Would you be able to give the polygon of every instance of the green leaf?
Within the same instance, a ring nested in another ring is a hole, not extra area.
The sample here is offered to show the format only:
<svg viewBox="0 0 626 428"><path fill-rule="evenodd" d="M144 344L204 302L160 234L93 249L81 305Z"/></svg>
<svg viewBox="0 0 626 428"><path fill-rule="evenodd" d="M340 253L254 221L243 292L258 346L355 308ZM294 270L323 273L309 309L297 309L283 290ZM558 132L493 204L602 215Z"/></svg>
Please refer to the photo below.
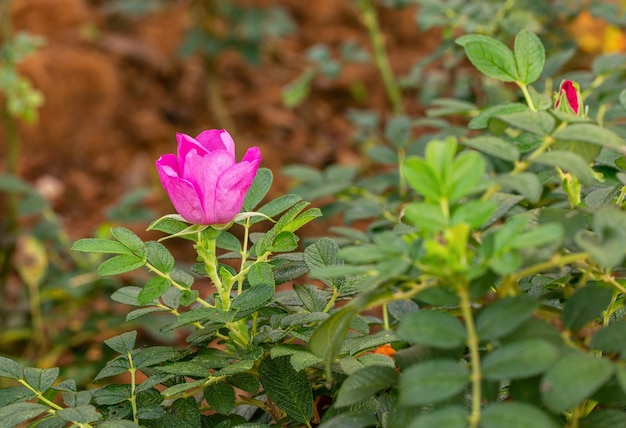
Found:
<svg viewBox="0 0 626 428"><path fill-rule="evenodd" d="M313 79L315 75L315 68L307 68L303 74L298 77L298 78L282 88L282 99L285 106L289 108L294 108L305 100L309 94Z"/></svg>
<svg viewBox="0 0 626 428"><path fill-rule="evenodd" d="M450 316L446 313L432 310L422 310L405 315L400 322L397 333L398 337L409 342L437 348L448 349L454 349L463 346L466 341L466 331L463 325L458 318Z"/></svg>
<svg viewBox="0 0 626 428"><path fill-rule="evenodd" d="M137 298L142 289L134 286L126 286L128 287L123 287L117 290L111 295L111 299L119 303L126 304L132 306L142 306L138 303Z"/></svg>
<svg viewBox="0 0 626 428"><path fill-rule="evenodd" d="M467 428L469 414L467 410L460 406L446 406L430 412L421 414L409 424L407 428Z"/></svg>
<svg viewBox="0 0 626 428"><path fill-rule="evenodd" d="M117 336L115 336L105 340L104 343L109 347L115 351L121 354L126 354L132 351L135 345L136 340L137 336L137 331L130 331Z"/></svg>
<svg viewBox="0 0 626 428"><path fill-rule="evenodd" d="M456 157L452 165L452 169L446 181L446 196L450 202L455 202L472 192L481 181L486 168L486 162L483 156L473 151L464 151Z"/></svg>
<svg viewBox="0 0 626 428"><path fill-rule="evenodd" d="M529 111L527 104L515 103L510 104L503 104L490 107L482 111L468 123L468 128L472 130L486 129L491 119L499 115Z"/></svg>
<svg viewBox="0 0 626 428"><path fill-rule="evenodd" d="M257 211L265 214L270 217L274 217L284 211L290 208L302 200L300 196L293 194L286 194L274 199L261 207Z"/></svg>
<svg viewBox="0 0 626 428"><path fill-rule="evenodd" d="M231 303L231 309L240 312L236 315L235 320L240 318L248 313L259 309L271 300L274 295L275 290L273 284L262 283L248 289L233 299Z"/></svg>
<svg viewBox="0 0 626 428"><path fill-rule="evenodd" d="M293 232L287 231L282 231L276 235L270 248L270 251L275 252L289 252L295 250L298 246L298 238Z"/></svg>
<svg viewBox="0 0 626 428"><path fill-rule="evenodd" d="M282 227L282 232L294 232L298 230L302 227L307 224L311 221L322 216L321 210L317 208L312 208L307 210L302 213Z"/></svg>
<svg viewBox="0 0 626 428"><path fill-rule="evenodd" d="M141 290L137 296L137 302L141 305L147 305L152 303L162 295L169 289L171 285L169 280L165 278L161 277L154 277L149 280Z"/></svg>
<svg viewBox="0 0 626 428"><path fill-rule="evenodd" d="M135 254L139 255L143 255L144 249L144 244L142 240L134 233L128 229L121 227L111 228L111 234L121 243L131 250Z"/></svg>
<svg viewBox="0 0 626 428"><path fill-rule="evenodd" d="M563 309L562 319L566 327L570 330L578 330L596 318L600 317L610 304L613 294L612 289L608 286L596 283L590 283L585 286L576 290L576 292L567 300Z"/></svg>
<svg viewBox="0 0 626 428"><path fill-rule="evenodd" d="M472 228L479 228L488 223L495 213L498 207L491 201L475 200L469 200L456 207L453 212L451 218L451 224L454 225L463 223L467 224Z"/></svg>
<svg viewBox="0 0 626 428"><path fill-rule="evenodd" d="M613 365L608 360L590 355L576 353L564 356L553 365L545 374L542 379L540 388L543 403L552 411L559 413L570 410L588 398L606 382L610 379L613 373Z"/></svg>
<svg viewBox="0 0 626 428"><path fill-rule="evenodd" d="M594 409L593 412L579 421L579 428L619 428L626 426L626 412L615 409Z"/></svg>
<svg viewBox="0 0 626 428"><path fill-rule="evenodd" d="M149 225L147 229L148 231L155 230L163 232L170 235L176 235L183 231L189 227L189 225L175 218L172 218L172 215L166 215L154 221Z"/></svg>
<svg viewBox="0 0 626 428"><path fill-rule="evenodd" d="M541 136L549 135L555 127L555 119L548 113L544 111L522 111L524 112L511 113L498 115L497 118L516 128Z"/></svg>
<svg viewBox="0 0 626 428"><path fill-rule="evenodd" d="M462 141L463 144L492 156L512 162L519 160L520 154L518 149L513 144L495 136L486 135L468 139Z"/></svg>
<svg viewBox="0 0 626 428"><path fill-rule="evenodd" d="M245 356L251 359L241 360L234 363L231 363L222 368L215 373L216 376L233 376L231 375L247 372L253 368L257 361L257 359L260 355L253 352Z"/></svg>
<svg viewBox="0 0 626 428"><path fill-rule="evenodd" d="M247 276L248 281L252 287L261 284L267 284L275 286L275 281L274 276L271 265L266 262L257 262L251 266Z"/></svg>
<svg viewBox="0 0 626 428"><path fill-rule="evenodd" d="M438 232L442 230L449 225L445 215L443 213L440 205L426 202L413 202L404 208L404 214L407 219L420 230Z"/></svg>
<svg viewBox="0 0 626 428"><path fill-rule="evenodd" d="M311 338L309 344L312 353L325 360L326 372L327 377L331 378L331 364L339 353L348 329L352 320L358 313L358 309L349 307L340 310L334 313L316 329Z"/></svg>
<svg viewBox="0 0 626 428"><path fill-rule="evenodd" d="M481 341L490 341L501 337L511 332L531 317L541 302L527 295L521 295L519 296L506 298L498 300L490 305L480 312L476 320L476 327L477 333Z"/></svg>
<svg viewBox="0 0 626 428"><path fill-rule="evenodd" d="M132 271L142 267L146 264L146 261L139 257L132 255L123 254L111 258L105 261L99 266L98 271L99 276L113 276Z"/></svg>
<svg viewBox="0 0 626 428"><path fill-rule="evenodd" d="M548 415L536 407L526 403L516 402L501 402L489 404L483 409L481 414L480 425L481 428L544 428L557 428L559 425Z"/></svg>
<svg viewBox="0 0 626 428"><path fill-rule="evenodd" d="M304 260L310 271L314 271L323 268L327 268L332 266L343 265L343 261L338 256L339 248L335 242L329 238L323 238L318 240L314 243L306 247L304 251ZM345 284L345 278L336 278L322 277L321 279L327 284L340 291Z"/></svg>
<svg viewBox="0 0 626 428"><path fill-rule="evenodd" d="M162 244L153 241L145 242L147 263L149 263L162 273L170 273L174 268L175 262L174 258L166 247Z"/></svg>
<svg viewBox="0 0 626 428"><path fill-rule="evenodd" d="M96 253L115 254L132 254L131 250L124 245L117 241L105 239L85 238L77 241L70 247L74 251Z"/></svg>
<svg viewBox="0 0 626 428"><path fill-rule="evenodd" d="M294 284L294 290L306 309L311 312L322 312L330 298L330 294L327 292L313 285L305 284Z"/></svg>
<svg viewBox="0 0 626 428"><path fill-rule="evenodd" d="M95 407L91 405L86 405L73 408L67 408L56 411L56 415L61 418L69 422L73 422L87 424L97 421L101 418L101 415L97 412Z"/></svg>
<svg viewBox="0 0 626 428"><path fill-rule="evenodd" d="M626 89L625 89L621 91L619 95L619 101L621 105L625 110L626 108Z"/></svg>
<svg viewBox="0 0 626 428"><path fill-rule="evenodd" d="M480 35L473 34L460 37L455 40L456 43L464 47L466 55L472 64L482 73L489 77L495 78L507 82L513 82L517 80L517 72L515 59L510 49L499 41L489 37Z"/></svg>
<svg viewBox="0 0 626 428"><path fill-rule="evenodd" d="M622 353L621 358L626 360L626 320L617 320L619 321L612 322L603 328L595 332L589 345L593 349L598 349L604 352L611 353L618 352Z"/></svg>
<svg viewBox="0 0 626 428"><path fill-rule="evenodd" d="M339 407L343 407L351 405L370 398L380 391L388 388L392 386L397 382L398 374L394 367L375 365L362 368L353 373L345 379L342 383L333 406Z"/></svg>
<svg viewBox="0 0 626 428"><path fill-rule="evenodd" d="M243 207L243 211L253 211L266 195L271 187L273 180L273 175L270 169L266 168L259 168L252 184L245 197Z"/></svg>
<svg viewBox="0 0 626 428"><path fill-rule="evenodd" d="M533 376L543 372L559 357L559 351L555 346L548 342L541 339L530 339L513 342L502 346L487 354L481 361L481 369L485 378L489 380L502 381Z"/></svg>
<svg viewBox="0 0 626 428"><path fill-rule="evenodd" d="M195 302L199 297L199 291L197 290L190 290L186 289L180 291L180 304L183 306L189 306Z"/></svg>
<svg viewBox="0 0 626 428"><path fill-rule="evenodd" d="M496 177L497 182L503 186L507 190L513 190L524 196L529 202L536 203L540 198L543 191L543 187L537 175L529 172L524 172L514 175L506 174L502 174Z"/></svg>
<svg viewBox="0 0 626 428"><path fill-rule="evenodd" d="M373 414L364 412L364 409L360 409L355 413L346 413L340 414L322 423L318 428L364 428L374 426L377 424L378 420Z"/></svg>
<svg viewBox="0 0 626 428"><path fill-rule="evenodd" d="M216 246L219 248L228 250L236 253L240 253L242 249L242 245L239 239L228 231L222 231L217 238L216 242Z"/></svg>
<svg viewBox="0 0 626 428"><path fill-rule="evenodd" d="M427 198L438 200L442 195L440 179L438 174L426 160L416 157L411 157L406 160L402 169L402 173L411 187Z"/></svg>
<svg viewBox="0 0 626 428"><path fill-rule="evenodd" d="M565 171L573 174L586 186L592 186L596 181L594 173L587 163L579 155L569 152L559 151L555 150L550 152L540 154L540 155L533 159L533 162L548 165L559 167Z"/></svg>
<svg viewBox="0 0 626 428"><path fill-rule="evenodd" d="M261 383L270 399L291 418L300 423L309 423L313 415L313 398L311 386L307 377L304 371L298 372L294 370L289 361L289 357L285 356L274 359L270 358L266 358L262 360L259 366L259 374Z"/></svg>
<svg viewBox="0 0 626 428"><path fill-rule="evenodd" d="M44 392L50 388L54 383L58 376L59 372L59 368L42 369L38 368L28 367L24 369L24 378L26 382L38 391Z"/></svg>
<svg viewBox="0 0 626 428"><path fill-rule="evenodd" d="M227 378L228 382L235 387L244 391L250 394L255 394L259 391L260 387L259 381L257 377L251 374L247 373L238 373Z"/></svg>
<svg viewBox="0 0 626 428"><path fill-rule="evenodd" d="M9 378L18 380L23 378L23 372L20 366L14 361L6 357L0 356L0 377Z"/></svg>
<svg viewBox="0 0 626 428"><path fill-rule="evenodd" d="M96 382L103 378L117 375L123 373L127 372L129 369L129 362L127 358L117 358L108 362L102 370L98 373L94 379L94 382Z"/></svg>
<svg viewBox="0 0 626 428"><path fill-rule="evenodd" d="M573 124L557 130L553 135L554 139L565 141L574 141L590 143L604 147L615 149L622 153L626 153L626 144L620 136L609 130L594 124L584 123Z"/></svg>
<svg viewBox="0 0 626 428"><path fill-rule="evenodd" d="M191 427L198 427L202 426L201 421L201 415L197 404L194 397L190 397L186 398L180 398L175 401L172 406L172 411L174 415L178 416L181 420L185 422ZM169 424L166 426L174 426Z"/></svg>
<svg viewBox="0 0 626 428"><path fill-rule="evenodd" d="M521 249L539 247L561 242L564 234L563 227L557 223L548 223L539 226L529 231L523 233L515 237L515 238L510 244L510 248Z"/></svg>
<svg viewBox="0 0 626 428"><path fill-rule="evenodd" d="M591 222L593 232L582 230L577 233L575 237L575 241L582 249L586 251L602 266L611 268L620 264L626 255L626 246L623 245L626 238L626 214L614 205L610 204L606 204L600 206L593 214Z"/></svg>
<svg viewBox="0 0 626 428"><path fill-rule="evenodd" d="M132 353L134 365L137 368L144 368L154 366L164 362L174 360L180 357L180 353L171 347L163 346L155 346L147 348L143 348L136 350ZM143 386L146 381L144 381Z"/></svg>
<svg viewBox="0 0 626 428"><path fill-rule="evenodd" d="M100 405L112 405L120 403L130 398L130 385L123 385L111 384L99 389L94 390L92 394L93 398L95 404Z"/></svg>
<svg viewBox="0 0 626 428"><path fill-rule="evenodd" d="M49 408L42 404L26 402L12 404L1 408L0 409L0 419L3 428L13 428L31 419L40 415L48 410Z"/></svg>
<svg viewBox="0 0 626 428"><path fill-rule="evenodd" d="M35 392L23 386L11 386L11 387L0 388L0 409L10 404L21 402L35 398L36 396Z"/></svg>
<svg viewBox="0 0 626 428"><path fill-rule="evenodd" d="M533 33L524 29L519 32L515 38L514 49L514 56L518 75L520 82L527 85L537 80L542 73L545 62L545 51L543 45L538 37Z"/></svg>
<svg viewBox="0 0 626 428"><path fill-rule="evenodd" d="M180 315L177 319L177 325L185 325L197 322L203 323L209 321L217 323L225 323L231 321L235 315L234 311L225 312L225 311L215 308L209 308L201 307L191 309L180 314Z"/></svg>
<svg viewBox="0 0 626 428"><path fill-rule="evenodd" d="M456 361L448 360L432 360L414 365L405 370L399 382L400 390L399 400L401 405L406 406L415 406L431 404L450 398L459 393L468 385L470 378L470 373L468 368Z"/></svg>
<svg viewBox="0 0 626 428"><path fill-rule="evenodd" d="M235 406L236 400L235 392L232 386L225 382L219 382L208 386L203 390L203 395L208 404L218 413L226 415L231 414Z"/></svg>

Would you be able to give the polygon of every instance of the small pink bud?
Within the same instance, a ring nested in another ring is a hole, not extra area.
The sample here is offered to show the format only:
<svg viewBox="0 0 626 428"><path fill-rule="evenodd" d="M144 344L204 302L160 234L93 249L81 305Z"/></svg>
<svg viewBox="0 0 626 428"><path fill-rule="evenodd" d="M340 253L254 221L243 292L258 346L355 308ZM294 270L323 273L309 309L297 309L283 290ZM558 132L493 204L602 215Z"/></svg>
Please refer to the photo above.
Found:
<svg viewBox="0 0 626 428"><path fill-rule="evenodd" d="M578 83L568 80L563 80L559 88L559 92L555 94L555 104L554 106L556 110L572 113L578 116L581 112L582 102Z"/></svg>

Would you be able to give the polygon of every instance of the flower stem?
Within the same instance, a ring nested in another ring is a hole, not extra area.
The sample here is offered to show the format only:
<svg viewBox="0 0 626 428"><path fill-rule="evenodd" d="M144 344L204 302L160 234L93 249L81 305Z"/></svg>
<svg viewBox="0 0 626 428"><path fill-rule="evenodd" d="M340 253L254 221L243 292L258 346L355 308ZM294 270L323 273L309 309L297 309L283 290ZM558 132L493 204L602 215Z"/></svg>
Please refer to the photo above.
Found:
<svg viewBox="0 0 626 428"><path fill-rule="evenodd" d="M534 105L533 101L529 91L528 90L528 86L525 84L520 82L516 82L522 91L526 101L531 111L537 111L537 109Z"/></svg>
<svg viewBox="0 0 626 428"><path fill-rule="evenodd" d="M249 217L244 224L244 235L242 244L241 257L240 272L243 271L249 254L248 250L249 234L249 230L251 226ZM237 280L238 287L237 288L237 294L239 295L243 292L243 287L244 277L240 276Z"/></svg>
<svg viewBox="0 0 626 428"><path fill-rule="evenodd" d="M130 352L127 352L127 356L129 363L129 371L131 378L130 392L130 396L129 400L131 404L133 420L138 425L137 410L137 404L135 392L136 388L136 370L137 370L134 366L132 356Z"/></svg>
<svg viewBox="0 0 626 428"><path fill-rule="evenodd" d="M479 423L481 415L482 389L481 385L482 377L480 366L479 341L476 331L472 312L471 303L468 290L466 286L461 286L458 290L462 314L463 315L467 334L467 339L466 343L470 353L471 380L472 388L472 394L471 413L469 419L469 428L476 428Z"/></svg>

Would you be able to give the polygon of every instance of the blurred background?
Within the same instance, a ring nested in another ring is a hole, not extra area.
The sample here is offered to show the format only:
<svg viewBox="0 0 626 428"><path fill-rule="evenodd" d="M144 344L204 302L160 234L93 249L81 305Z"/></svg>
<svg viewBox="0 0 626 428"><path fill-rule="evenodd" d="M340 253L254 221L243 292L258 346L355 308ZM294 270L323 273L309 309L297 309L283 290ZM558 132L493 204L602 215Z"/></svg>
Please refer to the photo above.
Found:
<svg viewBox="0 0 626 428"><path fill-rule="evenodd" d="M125 324L126 308L111 302L109 295L123 282L141 281L141 275L105 280L94 274L101 258L69 252L68 248L78 237L106 236L110 226L124 225L149 238L144 231L150 221L173 210L157 179L154 161L162 154L176 151L175 132L195 135L207 128L225 128L233 135L240 155L250 146L260 146L264 167L270 168L276 176L271 197L287 192L291 184L280 168L293 163L319 168L334 164L367 166L356 143L362 136L357 130L377 128L378 119L388 117L393 109L373 57L373 38L363 17L373 10L401 94L405 114L419 118L429 105L444 97L486 104L516 97L515 87L479 78L453 41L462 34L476 32L491 35L508 44L522 27L538 33L555 59L566 69L585 69L597 55L625 53L624 6L619 1L447 0L147 0L0 0L0 327L0 354L22 359L40 367L63 366L68 375L88 383L104 360L102 339L130 328ZM175 332L163 337L153 319L141 327L148 340L177 342Z"/></svg>

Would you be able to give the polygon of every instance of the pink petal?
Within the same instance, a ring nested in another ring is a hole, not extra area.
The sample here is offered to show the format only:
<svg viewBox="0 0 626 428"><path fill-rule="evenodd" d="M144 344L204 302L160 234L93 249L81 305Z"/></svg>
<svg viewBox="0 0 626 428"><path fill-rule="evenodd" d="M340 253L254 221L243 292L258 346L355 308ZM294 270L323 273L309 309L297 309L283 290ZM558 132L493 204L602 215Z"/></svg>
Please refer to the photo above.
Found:
<svg viewBox="0 0 626 428"><path fill-rule="evenodd" d="M196 139L208 152L216 150L226 150L234 156L235 154L235 145L229 133L223 130L210 129L212 130L206 130L199 134Z"/></svg>
<svg viewBox="0 0 626 428"><path fill-rule="evenodd" d="M257 166L260 161L261 161L262 157L261 156L260 150L259 148L255 146L248 149L245 154L242 160L242 162L257 162Z"/></svg>
<svg viewBox="0 0 626 428"><path fill-rule="evenodd" d="M240 212L247 193L256 175L261 158L260 154L254 161L243 161L226 170L219 178L215 195L216 220L223 223L229 222L234 216Z"/></svg>
<svg viewBox="0 0 626 428"><path fill-rule="evenodd" d="M177 153L180 164L181 176L184 174L184 161L189 151L194 150L198 151L198 153L205 153L206 149L195 139L186 134L178 133L177 132L176 137L178 144L178 148Z"/></svg>
<svg viewBox="0 0 626 428"><path fill-rule="evenodd" d="M568 80L564 80L562 87L565 92L570 106L577 115L579 111L578 99L578 95L575 87L572 81Z"/></svg>
<svg viewBox="0 0 626 428"><path fill-rule="evenodd" d="M218 150L202 155L195 150L191 150L187 155L185 161L185 174L184 178L193 184L200 198L204 214L204 224L216 223L212 220L215 216L215 197L216 189L220 175L221 175L235 164L235 159L231 154L224 150Z"/></svg>
<svg viewBox="0 0 626 428"><path fill-rule="evenodd" d="M180 177L177 170L178 166L176 157L170 154L160 157L156 162L157 171L161 182L173 205L176 210L183 218L191 223L199 224L203 224L204 220L204 214L198 194L194 186L188 181Z"/></svg>

